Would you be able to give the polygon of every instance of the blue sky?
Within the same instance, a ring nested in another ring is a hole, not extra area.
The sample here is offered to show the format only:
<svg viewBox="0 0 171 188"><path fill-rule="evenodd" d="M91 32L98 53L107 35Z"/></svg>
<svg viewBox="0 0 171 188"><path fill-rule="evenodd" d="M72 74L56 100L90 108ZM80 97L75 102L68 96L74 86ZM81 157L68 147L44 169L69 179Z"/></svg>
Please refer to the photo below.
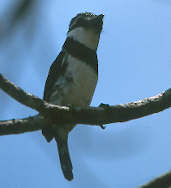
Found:
<svg viewBox="0 0 171 188"><path fill-rule="evenodd" d="M50 65L59 52L64 41L70 19L78 13L86 11L91 11L98 14L104 13L104 26L98 50L99 66L99 80L93 100L92 105L97 107L101 102L114 105L138 100L155 95L169 88L170 84L171 56L170 52L171 46L171 2L168 0L123 0L115 1L111 0L91 1L81 1L77 0L69 1L64 0L60 2L58 1L44 2L37 0L33 12L14 29L12 34L1 43L0 48L0 70L6 77L27 91L36 95L42 97L44 85L48 71ZM171 158L170 145L171 141L170 108L162 113L156 114L140 119L123 123L119 123L108 125L104 131L98 127L92 127L83 125L79 125L71 132L69 142L71 155L74 168L75 179L71 182L67 182L63 177L59 164L59 160L55 143L48 144L42 136L41 131L14 136L0 136L0 143L1 152L0 163L1 168L0 175L1 186L11 188L49 187L78 188L94 187L103 188L135 188L147 182L153 178L171 169L170 158ZM0 92L0 119L21 118L36 114L36 112L18 103L1 91ZM1 0L0 5L0 22L5 27L8 14L13 8L15 1L5 0Z"/></svg>

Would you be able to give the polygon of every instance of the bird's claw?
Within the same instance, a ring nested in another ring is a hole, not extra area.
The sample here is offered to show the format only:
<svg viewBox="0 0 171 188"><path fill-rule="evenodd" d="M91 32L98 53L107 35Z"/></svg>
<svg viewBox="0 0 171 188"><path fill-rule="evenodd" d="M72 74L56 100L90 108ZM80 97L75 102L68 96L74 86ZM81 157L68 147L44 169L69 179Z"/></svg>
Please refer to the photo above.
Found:
<svg viewBox="0 0 171 188"><path fill-rule="evenodd" d="M104 130L106 127L103 126L105 125L98 125Z"/></svg>
<svg viewBox="0 0 171 188"><path fill-rule="evenodd" d="M102 107L102 108L107 110L110 106L111 105L107 104L102 103L98 106L101 107Z"/></svg>
<svg viewBox="0 0 171 188"><path fill-rule="evenodd" d="M107 109L111 106L108 104L107 104L102 103L98 106L101 107L105 110L109 110ZM103 130L107 127L103 127L105 126L101 124L102 125L99 125Z"/></svg>

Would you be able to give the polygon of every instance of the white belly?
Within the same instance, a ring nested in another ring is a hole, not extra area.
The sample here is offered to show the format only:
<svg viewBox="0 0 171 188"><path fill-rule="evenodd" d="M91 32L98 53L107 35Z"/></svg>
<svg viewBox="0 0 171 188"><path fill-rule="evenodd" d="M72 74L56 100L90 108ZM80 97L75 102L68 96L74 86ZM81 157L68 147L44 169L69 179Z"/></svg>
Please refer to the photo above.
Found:
<svg viewBox="0 0 171 188"><path fill-rule="evenodd" d="M69 55L67 59L68 63L69 61L66 71L65 75L59 79L56 85L58 85L58 88L55 95L52 96L53 100L52 98L53 103L63 105L67 105L69 104L75 106L86 106L90 104L96 87L97 81L97 75L93 69L88 65L84 62L80 61L80 60L75 58L70 55Z"/></svg>

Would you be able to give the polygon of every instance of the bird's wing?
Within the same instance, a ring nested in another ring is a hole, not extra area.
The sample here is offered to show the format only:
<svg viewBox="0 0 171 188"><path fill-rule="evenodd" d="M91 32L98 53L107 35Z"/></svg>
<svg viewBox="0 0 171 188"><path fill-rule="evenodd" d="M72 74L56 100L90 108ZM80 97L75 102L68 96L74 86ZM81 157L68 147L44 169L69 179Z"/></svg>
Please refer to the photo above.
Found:
<svg viewBox="0 0 171 188"><path fill-rule="evenodd" d="M66 69L65 64L63 61L64 61L64 56L65 52L63 51L61 51L51 66L49 71L47 79L45 85L44 90L44 94L43 99L49 102L49 98L52 93L53 87L56 82L63 73L64 75L65 67Z"/></svg>

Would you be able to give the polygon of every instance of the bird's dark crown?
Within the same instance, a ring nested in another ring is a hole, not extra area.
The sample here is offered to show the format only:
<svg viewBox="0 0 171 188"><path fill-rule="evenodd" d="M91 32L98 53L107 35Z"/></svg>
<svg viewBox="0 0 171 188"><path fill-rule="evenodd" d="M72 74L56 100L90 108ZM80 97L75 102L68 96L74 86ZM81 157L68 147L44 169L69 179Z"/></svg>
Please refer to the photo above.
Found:
<svg viewBox="0 0 171 188"><path fill-rule="evenodd" d="M78 14L73 18L72 19L69 26L69 31L67 32L69 32L75 28L78 27L82 27L88 29L93 29L98 33L100 33L102 29L103 23L103 19L104 15L103 14L97 15L94 14L90 12L86 12L84 13L80 13Z"/></svg>

